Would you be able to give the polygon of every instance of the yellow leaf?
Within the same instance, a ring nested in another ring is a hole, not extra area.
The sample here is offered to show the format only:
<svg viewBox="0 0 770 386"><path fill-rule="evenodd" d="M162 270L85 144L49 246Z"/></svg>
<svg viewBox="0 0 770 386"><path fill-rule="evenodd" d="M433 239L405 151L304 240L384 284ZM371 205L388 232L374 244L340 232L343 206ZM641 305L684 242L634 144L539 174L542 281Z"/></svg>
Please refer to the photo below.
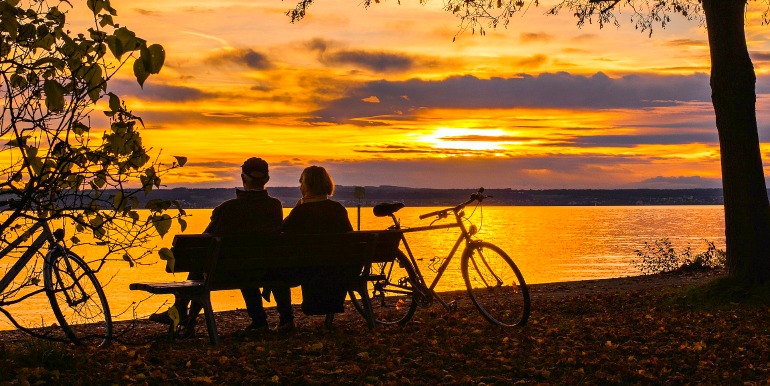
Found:
<svg viewBox="0 0 770 386"><path fill-rule="evenodd" d="M168 310L167 312L173 324L173 330L175 331L180 321L180 316L178 311L176 307L175 306L171 306Z"/></svg>

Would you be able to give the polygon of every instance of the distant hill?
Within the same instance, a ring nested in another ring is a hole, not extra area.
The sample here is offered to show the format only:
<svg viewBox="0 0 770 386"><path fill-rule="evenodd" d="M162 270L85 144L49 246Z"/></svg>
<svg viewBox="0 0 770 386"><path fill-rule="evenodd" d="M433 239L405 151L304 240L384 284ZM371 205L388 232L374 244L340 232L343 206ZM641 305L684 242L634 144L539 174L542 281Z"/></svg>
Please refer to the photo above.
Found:
<svg viewBox="0 0 770 386"><path fill-rule="evenodd" d="M722 189L682 189L672 190L650 189L630 189L608 190L581 189L527 190L505 189L488 189L484 193L494 197L484 203L490 205L549 206L672 205L723 205ZM436 189L389 186L365 186L365 197L361 201L362 206L372 206L378 203L399 201L411 206L450 206L455 205L469 198L474 189ZM154 190L148 198L157 198L178 200L185 208L213 208L225 200L235 197L235 188L214 188L208 189L184 188ZM285 207L292 207L300 197L299 187L267 187L270 195L280 199ZM354 186L337 186L333 198L350 207L355 206L360 202L354 196Z"/></svg>

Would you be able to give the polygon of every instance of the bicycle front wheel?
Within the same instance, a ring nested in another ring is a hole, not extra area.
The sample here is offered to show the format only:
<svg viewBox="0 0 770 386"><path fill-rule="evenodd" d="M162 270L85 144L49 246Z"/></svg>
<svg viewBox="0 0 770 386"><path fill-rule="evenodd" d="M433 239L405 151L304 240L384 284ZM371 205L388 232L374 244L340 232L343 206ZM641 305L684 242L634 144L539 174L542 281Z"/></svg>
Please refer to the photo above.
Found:
<svg viewBox="0 0 770 386"><path fill-rule="evenodd" d="M92 270L82 258L65 249L52 252L44 267L44 281L45 289L53 311L60 326L68 338L75 344L101 346L109 342L112 335L112 320L106 297L101 286Z"/></svg>
<svg viewBox="0 0 770 386"><path fill-rule="evenodd" d="M530 299L528 289L523 277L516 265L506 253L495 245L485 242L473 242L467 246L463 253L461 265L462 274L470 297L476 307L487 320L495 324L503 326L522 326L526 324L530 311Z"/></svg>
<svg viewBox="0 0 770 386"><path fill-rule="evenodd" d="M375 322L385 325L404 324L410 320L416 310L415 291L416 275L406 255L399 250L392 262L373 262L367 281L367 289L370 299ZM352 303L359 312L364 315L364 309L360 299L351 292Z"/></svg>

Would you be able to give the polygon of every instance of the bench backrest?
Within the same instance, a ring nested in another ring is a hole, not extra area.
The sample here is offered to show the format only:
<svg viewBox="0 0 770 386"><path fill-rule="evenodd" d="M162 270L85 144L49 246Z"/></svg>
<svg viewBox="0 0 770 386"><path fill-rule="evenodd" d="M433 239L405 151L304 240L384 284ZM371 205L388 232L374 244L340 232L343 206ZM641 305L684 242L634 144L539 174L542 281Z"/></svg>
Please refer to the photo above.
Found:
<svg viewBox="0 0 770 386"><path fill-rule="evenodd" d="M358 266L363 267L370 262L392 260L401 235L391 233L381 235L382 232L348 232L339 234L298 235L294 234L266 234L246 236L236 236L216 237L208 234L194 235L177 235L174 240L172 249L175 257L173 265L169 263L165 269L169 272L206 272L214 279L210 286L214 288L238 287L253 281L267 271L283 270L290 273L292 269L311 269L315 267L345 267Z"/></svg>

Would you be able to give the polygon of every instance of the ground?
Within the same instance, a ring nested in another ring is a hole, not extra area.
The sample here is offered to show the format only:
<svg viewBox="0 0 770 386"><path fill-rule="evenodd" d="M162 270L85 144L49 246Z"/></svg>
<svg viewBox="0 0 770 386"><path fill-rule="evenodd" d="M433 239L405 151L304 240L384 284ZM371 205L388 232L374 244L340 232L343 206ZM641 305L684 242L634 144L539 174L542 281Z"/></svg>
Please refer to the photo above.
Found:
<svg viewBox="0 0 770 386"><path fill-rule="evenodd" d="M452 314L437 306L418 310L411 322L402 327L382 327L368 332L362 318L352 310L336 317L333 330L323 329L323 318L298 315L298 329L289 333L243 333L248 320L244 310L218 313L217 317L223 344L212 348L201 325L196 339L167 341L163 327L141 320L109 347L93 349L35 340L14 332L0 333L0 384L352 384L392 385L409 384L682 384L767 384L770 379L770 310L762 306L731 305L715 308L692 307L683 288L714 279L714 272L536 285L532 286L532 314L528 325L521 328L501 328L488 323L467 303L461 302L458 311ZM461 299L465 294L457 292L446 297ZM118 330L125 331L129 324L120 322Z"/></svg>

